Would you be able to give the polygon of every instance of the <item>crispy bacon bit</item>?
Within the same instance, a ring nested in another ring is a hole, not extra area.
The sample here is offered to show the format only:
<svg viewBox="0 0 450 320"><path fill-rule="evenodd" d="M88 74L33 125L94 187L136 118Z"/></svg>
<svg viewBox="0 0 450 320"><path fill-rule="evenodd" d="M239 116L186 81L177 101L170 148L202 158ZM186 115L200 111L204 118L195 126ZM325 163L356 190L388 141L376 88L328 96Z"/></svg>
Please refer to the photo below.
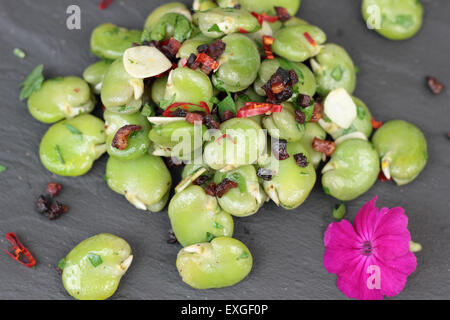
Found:
<svg viewBox="0 0 450 320"><path fill-rule="evenodd" d="M323 107L321 103L315 100L313 113L311 117L310 122L318 122L322 117L322 115Z"/></svg>
<svg viewBox="0 0 450 320"><path fill-rule="evenodd" d="M257 176L266 181L268 181L272 180L273 174L272 170L260 167L257 170Z"/></svg>
<svg viewBox="0 0 450 320"><path fill-rule="evenodd" d="M335 142L327 140L323 140L316 137L315 137L313 141L312 146L314 150L325 154L327 156L331 156L334 152L336 148L336 146Z"/></svg>
<svg viewBox="0 0 450 320"><path fill-rule="evenodd" d="M100 5L99 3L99 8L100 10L104 10L114 1L112 0L101 0Z"/></svg>
<svg viewBox="0 0 450 320"><path fill-rule="evenodd" d="M381 127L383 124L383 122L381 121L377 121L373 118L375 117L372 117L371 121L373 129L377 129Z"/></svg>
<svg viewBox="0 0 450 320"><path fill-rule="evenodd" d="M205 193L210 196L215 196L216 192L216 184L213 182L211 182L205 189Z"/></svg>
<svg viewBox="0 0 450 320"><path fill-rule="evenodd" d="M197 47L197 51L200 53L207 53L209 46L208 44L203 44Z"/></svg>
<svg viewBox="0 0 450 320"><path fill-rule="evenodd" d="M46 196L42 195L40 195L36 203L36 209L38 212L39 213L43 214L49 210L51 205L50 201L49 200Z"/></svg>
<svg viewBox="0 0 450 320"><path fill-rule="evenodd" d="M301 107L305 107L303 108L310 106L312 100L310 96L302 94L299 94L297 98L297 104Z"/></svg>
<svg viewBox="0 0 450 320"><path fill-rule="evenodd" d="M301 153L299 153L294 155L294 160L295 158L296 164L300 167L305 168L307 167L309 163L307 158L305 154Z"/></svg>
<svg viewBox="0 0 450 320"><path fill-rule="evenodd" d="M169 53L175 56L178 52L182 44L182 43L175 39L176 38L171 37L168 42L167 46L166 46Z"/></svg>
<svg viewBox="0 0 450 320"><path fill-rule="evenodd" d="M280 7L274 7L274 8L276 12L277 16L281 22L285 22L289 20L291 17L291 16L286 8Z"/></svg>
<svg viewBox="0 0 450 320"><path fill-rule="evenodd" d="M63 214L67 212L68 210L67 206L64 205L57 201L55 201L50 207L46 215L47 216L49 220L54 220L58 218Z"/></svg>
<svg viewBox="0 0 450 320"><path fill-rule="evenodd" d="M174 244L178 242L176 237L172 229L170 229L168 233L169 237L167 241L168 244Z"/></svg>
<svg viewBox="0 0 450 320"><path fill-rule="evenodd" d="M220 128L220 124L215 118L213 115L206 115L204 118L204 122L205 126L209 129L218 129Z"/></svg>
<svg viewBox="0 0 450 320"><path fill-rule="evenodd" d="M296 122L300 124L304 124L306 119L306 117L305 113L300 110L297 109L295 112L295 118Z"/></svg>
<svg viewBox="0 0 450 320"><path fill-rule="evenodd" d="M202 175L200 176L191 183L194 185L200 186L207 182L210 178L208 175Z"/></svg>
<svg viewBox="0 0 450 320"><path fill-rule="evenodd" d="M250 13L257 19L259 24L262 25L263 21L265 21L269 23L273 23L279 20L278 16L270 16L265 13L259 14L253 11Z"/></svg>
<svg viewBox="0 0 450 320"><path fill-rule="evenodd" d="M222 55L226 48L226 44L220 39L218 39L213 43L209 44L208 48L207 53L212 59L216 60Z"/></svg>
<svg viewBox="0 0 450 320"><path fill-rule="evenodd" d="M188 112L185 110L181 108L178 108L171 112L171 116L174 117L186 117Z"/></svg>
<svg viewBox="0 0 450 320"><path fill-rule="evenodd" d="M389 179L384 175L383 171L380 170L379 175L378 177L381 182L391 181L392 179L393 178Z"/></svg>
<svg viewBox="0 0 450 320"><path fill-rule="evenodd" d="M249 33L248 31L242 28L239 28L238 31L240 33L246 34Z"/></svg>
<svg viewBox="0 0 450 320"><path fill-rule="evenodd" d="M183 162L179 159L175 157L164 157L163 159L165 163L168 168L177 168L182 166L183 164Z"/></svg>
<svg viewBox="0 0 450 320"><path fill-rule="evenodd" d="M274 43L275 39L275 38L268 36L263 35L263 46L266 58L270 60L272 60L274 59L274 55L272 51L272 44Z"/></svg>
<svg viewBox="0 0 450 320"><path fill-rule="evenodd" d="M268 103L278 104L289 99L293 94L293 86L298 82L298 78L295 72L286 71L280 67L276 72L276 73L272 75L270 79L262 88L266 93ZM282 91L278 92L280 88L284 88ZM274 87L276 92L273 91Z"/></svg>
<svg viewBox="0 0 450 320"><path fill-rule="evenodd" d="M221 198L230 190L238 187L238 184L235 182L226 178L218 185L217 186L215 192L217 197L220 198Z"/></svg>
<svg viewBox="0 0 450 320"><path fill-rule="evenodd" d="M233 112L229 110L225 110L222 114L221 117L221 121L223 122L236 117L236 116Z"/></svg>
<svg viewBox="0 0 450 320"><path fill-rule="evenodd" d="M208 74L212 72L211 71L215 70L219 67L219 63L205 53L199 53L195 61L201 64L201 69L205 74L210 75Z"/></svg>
<svg viewBox="0 0 450 320"><path fill-rule="evenodd" d="M438 95L444 88L444 85L440 82L436 80L437 79L431 76L429 76L426 78L428 86L434 95Z"/></svg>
<svg viewBox="0 0 450 320"><path fill-rule="evenodd" d="M304 32L303 36L304 34L304 36L310 44L314 47L318 46L317 45L316 42L311 36L308 32Z"/></svg>
<svg viewBox="0 0 450 320"><path fill-rule="evenodd" d="M241 4L236 4L234 7L234 9L241 9Z"/></svg>
<svg viewBox="0 0 450 320"><path fill-rule="evenodd" d="M187 112L186 115L186 120L187 122L192 124L199 123L203 123L204 119L204 115L202 113L194 112ZM176 109L179 110L181 109Z"/></svg>
<svg viewBox="0 0 450 320"><path fill-rule="evenodd" d="M53 198L57 196L62 188L63 187L59 184L54 182L52 182L48 184L46 189L46 193Z"/></svg>
<svg viewBox="0 0 450 320"><path fill-rule="evenodd" d="M197 63L196 60L197 56L196 55L192 53L187 60L187 61L186 65L190 68L194 70L197 69L200 65L200 63Z"/></svg>
<svg viewBox="0 0 450 320"><path fill-rule="evenodd" d="M287 141L282 139L279 140L273 139L271 145L272 154L273 154L276 159L280 160L284 160L289 158L289 154L288 154L286 149L287 145Z"/></svg>
<svg viewBox="0 0 450 320"><path fill-rule="evenodd" d="M125 150L127 148L129 136L134 132L140 131L143 128L139 125L125 125L118 130L115 135L112 142L112 146L117 149L121 150Z"/></svg>

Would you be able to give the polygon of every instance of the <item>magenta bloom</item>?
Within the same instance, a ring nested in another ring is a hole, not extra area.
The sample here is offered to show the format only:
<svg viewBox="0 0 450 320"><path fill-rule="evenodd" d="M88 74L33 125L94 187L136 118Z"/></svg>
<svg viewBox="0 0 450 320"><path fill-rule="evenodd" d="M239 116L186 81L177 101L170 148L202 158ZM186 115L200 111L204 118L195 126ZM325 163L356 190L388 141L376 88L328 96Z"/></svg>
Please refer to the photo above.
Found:
<svg viewBox="0 0 450 320"><path fill-rule="evenodd" d="M354 221L354 226L347 220L331 223L326 230L324 237L324 242L326 250L324 256L324 266L328 272L338 274L337 286L344 294L351 298L368 300L381 299L385 296L391 297L396 295L402 291L410 274L416 269L417 263L416 257L410 250L409 243L411 239L410 233L407 228L408 219L401 207L379 209L375 207L376 197L364 205L357 214Z"/></svg>

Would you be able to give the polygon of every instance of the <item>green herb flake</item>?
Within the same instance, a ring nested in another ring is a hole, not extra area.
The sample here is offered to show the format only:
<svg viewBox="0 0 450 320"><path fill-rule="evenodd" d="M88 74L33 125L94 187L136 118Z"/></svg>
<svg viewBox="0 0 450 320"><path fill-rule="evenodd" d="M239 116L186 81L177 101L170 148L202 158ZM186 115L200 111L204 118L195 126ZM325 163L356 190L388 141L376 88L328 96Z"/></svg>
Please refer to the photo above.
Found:
<svg viewBox="0 0 450 320"><path fill-rule="evenodd" d="M57 266L59 269L64 270L66 263L66 258L62 258L58 263Z"/></svg>
<svg viewBox="0 0 450 320"><path fill-rule="evenodd" d="M154 111L153 107L148 104L146 104L142 107L141 114L142 116L147 117L154 116Z"/></svg>
<svg viewBox="0 0 450 320"><path fill-rule="evenodd" d="M236 172L231 174L226 175L226 178L238 184L238 187L241 193L245 193L247 190L247 185L244 177L240 174Z"/></svg>
<svg viewBox="0 0 450 320"><path fill-rule="evenodd" d="M61 164L65 164L65 161L63 156L59 145L55 145L55 150L57 154L57 156Z"/></svg>
<svg viewBox="0 0 450 320"><path fill-rule="evenodd" d="M222 32L218 25L216 24L215 24L207 30L209 31L207 32L217 32L221 33Z"/></svg>
<svg viewBox="0 0 450 320"><path fill-rule="evenodd" d="M233 112L235 115L236 113L236 105L230 93L227 93L227 97L225 98L217 104L219 113L219 115L222 115L226 110Z"/></svg>
<svg viewBox="0 0 450 320"><path fill-rule="evenodd" d="M360 73L360 68L358 66L354 66L354 70L356 74Z"/></svg>
<svg viewBox="0 0 450 320"><path fill-rule="evenodd" d="M217 104L221 101L216 97L214 96L210 98L209 102L212 104Z"/></svg>
<svg viewBox="0 0 450 320"><path fill-rule="evenodd" d="M308 107L304 108L302 108L302 110L305 115L305 123L307 123L311 120L314 110L314 106L313 104Z"/></svg>
<svg viewBox="0 0 450 320"><path fill-rule="evenodd" d="M0 172L3 172L7 170L7 168L5 166L1 165L0 166Z"/></svg>
<svg viewBox="0 0 450 320"><path fill-rule="evenodd" d="M176 98L176 94L174 94L168 99L164 99L160 101L160 108L164 109L163 110L167 109L167 107L169 107L174 102Z"/></svg>
<svg viewBox="0 0 450 320"><path fill-rule="evenodd" d="M244 103L251 102L252 102L252 99L246 94L241 94L243 95L239 95L237 99L239 101L243 101Z"/></svg>
<svg viewBox="0 0 450 320"><path fill-rule="evenodd" d="M216 239L215 235L212 234L208 232L206 232L206 240L207 242L211 242L215 237Z"/></svg>
<svg viewBox="0 0 450 320"><path fill-rule="evenodd" d="M19 48L15 48L13 51L13 54L17 57L21 59L24 59L26 56L25 52Z"/></svg>
<svg viewBox="0 0 450 320"><path fill-rule="evenodd" d="M304 124L296 123L297 129L300 131L298 132L303 132L305 130L305 126Z"/></svg>
<svg viewBox="0 0 450 320"><path fill-rule="evenodd" d="M132 64L136 63L133 61L135 60L130 59L127 60Z"/></svg>
<svg viewBox="0 0 450 320"><path fill-rule="evenodd" d="M83 133L79 130L73 126L69 124L65 123L63 125L73 134L78 136L80 140L83 140Z"/></svg>
<svg viewBox="0 0 450 320"><path fill-rule="evenodd" d="M244 259L245 259L249 258L249 254L245 251L243 251L241 255L237 258L237 260Z"/></svg>
<svg viewBox="0 0 450 320"><path fill-rule="evenodd" d="M395 20L395 24L399 25L406 29L409 29L414 23L413 17L410 15L397 15Z"/></svg>
<svg viewBox="0 0 450 320"><path fill-rule="evenodd" d="M44 81L44 77L42 73L43 71L43 66L42 64L38 66L27 76L27 77L21 85L20 100L23 101L23 100L28 98L32 93L37 91L41 88L42 84Z"/></svg>
<svg viewBox="0 0 450 320"><path fill-rule="evenodd" d="M364 108L363 107L358 105L357 108L357 115L360 120L364 120L365 116L366 116L366 112Z"/></svg>
<svg viewBox="0 0 450 320"><path fill-rule="evenodd" d="M88 258L91 263L95 268L103 263L101 256L93 253L88 253Z"/></svg>
<svg viewBox="0 0 450 320"><path fill-rule="evenodd" d="M346 207L343 203L339 205L335 205L333 208L332 214L335 219L340 220L345 216L346 212Z"/></svg>
<svg viewBox="0 0 450 320"><path fill-rule="evenodd" d="M338 66L334 68L331 73L331 77L336 81L340 81L342 78L344 71L341 67L342 66Z"/></svg>
<svg viewBox="0 0 450 320"><path fill-rule="evenodd" d="M220 224L216 222L213 223L213 224L215 228L220 229L225 229L223 228L225 227Z"/></svg>
<svg viewBox="0 0 450 320"><path fill-rule="evenodd" d="M328 188L324 186L323 185L323 190L325 194L330 195L331 195L329 188Z"/></svg>

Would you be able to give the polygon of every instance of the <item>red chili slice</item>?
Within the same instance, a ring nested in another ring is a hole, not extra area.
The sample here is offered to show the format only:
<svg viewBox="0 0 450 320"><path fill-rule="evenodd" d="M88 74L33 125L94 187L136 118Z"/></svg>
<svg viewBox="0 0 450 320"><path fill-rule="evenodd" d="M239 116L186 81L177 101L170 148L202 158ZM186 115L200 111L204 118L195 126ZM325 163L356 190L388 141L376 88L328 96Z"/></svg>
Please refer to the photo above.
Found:
<svg viewBox="0 0 450 320"><path fill-rule="evenodd" d="M28 268L32 268L36 263L36 261L32 255L29 251L19 240L17 236L13 233L8 233L5 237L12 245L12 247L8 250L4 250L10 257L24 265L24 266Z"/></svg>
<svg viewBox="0 0 450 320"><path fill-rule="evenodd" d="M198 107L202 109L207 113L205 114L210 114L210 110L208 105L205 102L201 101L199 105L191 103L181 102L177 102L172 104L164 111L162 115L165 117L173 117L172 112L176 109L180 107L181 107L185 110L190 111L188 106L191 106Z"/></svg>
<svg viewBox="0 0 450 320"><path fill-rule="evenodd" d="M372 117L371 123L372 121L372 126L375 130L376 129L380 128L383 124L383 122L381 121L377 121Z"/></svg>
<svg viewBox="0 0 450 320"><path fill-rule="evenodd" d="M257 19L259 24L262 25L262 22L265 21L269 23L273 23L279 20L278 16L270 16L265 13L261 14L255 13L257 12L252 11L251 14Z"/></svg>
<svg viewBox="0 0 450 320"><path fill-rule="evenodd" d="M272 51L272 44L274 43L275 39L275 38L268 36L263 35L263 45L265 53L267 59L271 60L274 59L274 55Z"/></svg>
<svg viewBox="0 0 450 320"><path fill-rule="evenodd" d="M205 70L201 70L208 74L209 74L210 71L215 70L219 67L219 63L205 53L199 53L195 61L196 62L198 62L202 64L203 65L201 66L206 68L206 70ZM206 72L205 71L209 71L207 70L212 69L208 72Z"/></svg>
<svg viewBox="0 0 450 320"><path fill-rule="evenodd" d="M303 36L304 34L304 36L310 44L314 47L317 45L316 42L311 36L308 32L304 32Z"/></svg>
<svg viewBox="0 0 450 320"><path fill-rule="evenodd" d="M100 5L99 3L99 8L100 10L104 10L114 1L112 0L101 0Z"/></svg>
<svg viewBox="0 0 450 320"><path fill-rule="evenodd" d="M246 34L249 33L248 31L242 28L239 28L238 31L240 33Z"/></svg>
<svg viewBox="0 0 450 320"><path fill-rule="evenodd" d="M237 114L237 118L245 118L264 114L268 115L272 113L281 112L282 108L282 105L266 103L248 102L242 107L242 108L238 110Z"/></svg>

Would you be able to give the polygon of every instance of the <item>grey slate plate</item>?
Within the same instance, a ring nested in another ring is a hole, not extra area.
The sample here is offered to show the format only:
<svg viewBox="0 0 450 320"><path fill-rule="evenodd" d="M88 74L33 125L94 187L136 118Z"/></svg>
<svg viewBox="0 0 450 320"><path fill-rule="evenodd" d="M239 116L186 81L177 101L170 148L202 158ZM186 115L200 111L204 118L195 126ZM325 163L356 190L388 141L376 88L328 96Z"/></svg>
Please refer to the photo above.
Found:
<svg viewBox="0 0 450 320"><path fill-rule="evenodd" d="M113 299L345 299L335 285L336 276L326 272L322 265L323 246L322 239L325 228L332 221L331 208L337 201L325 195L318 184L304 205L292 212L279 209L274 204L267 204L254 216L237 220L235 237L247 244L254 256L254 269L246 280L233 287L217 290L195 291L182 282L176 270L175 261L179 246L166 244L169 225L167 211L156 214L145 213L135 209L121 196L109 190L104 181L106 156L101 158L86 176L75 178L56 177L43 168L38 157L39 143L48 126L37 122L29 114L25 104L19 101L19 84L36 65L44 63L46 77L81 74L85 67L96 60L89 50L89 39L92 29L100 23L109 22L132 28L142 28L146 15L164 1L147 0L129 1L117 0L104 12L97 8L99 1L87 0L0 1L0 163L9 169L0 174L0 248L8 247L4 235L8 232L15 232L34 254L38 261L36 269L27 269L0 252L0 299L69 299L55 270L58 260L82 240L97 233L109 232L125 238L132 246L135 256L132 266L122 281ZM412 183L403 187L379 182L365 195L348 203L348 217L351 221L362 204L379 194L379 206L404 206L409 217L409 227L415 240L423 245L423 251L417 254L418 267L397 299L450 299L450 142L446 136L450 128L450 91L448 87L440 96L434 97L425 86L425 76L432 75L450 87L450 0L423 0L426 12L423 29L415 38L402 42L389 41L366 29L360 14L360 0L303 0L300 12L301 17L323 28L330 41L344 45L360 69L356 95L366 102L376 118L383 121L399 118L415 123L425 132L429 145L429 162L423 173ZM34 211L34 202L49 181L59 181L64 187L60 199L70 207L69 213L57 221L48 221ZM71 3L81 6L82 30L69 31L66 27L66 9ZM27 51L27 58L21 61L11 53L16 46Z"/></svg>

